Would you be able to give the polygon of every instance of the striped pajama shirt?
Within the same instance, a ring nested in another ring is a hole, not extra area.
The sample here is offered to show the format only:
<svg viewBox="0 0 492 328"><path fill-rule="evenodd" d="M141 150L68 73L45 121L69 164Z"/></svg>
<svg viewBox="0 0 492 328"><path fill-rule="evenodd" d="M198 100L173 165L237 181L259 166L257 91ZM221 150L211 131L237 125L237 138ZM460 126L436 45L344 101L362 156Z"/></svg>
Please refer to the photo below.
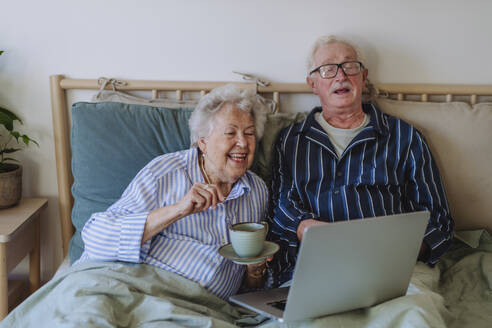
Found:
<svg viewBox="0 0 492 328"><path fill-rule="evenodd" d="M290 126L282 130L276 145L272 181L271 199L269 213L271 229L269 239L281 244L281 249L271 266L273 275L278 278L278 284L291 279L299 246L296 231L300 221L311 218L329 222L365 218L423 210L429 210L431 215L424 239L430 251L426 263L434 265L449 246L452 236L454 224L450 214L445 193L437 167L423 136L412 126L401 120L383 113L372 103L363 104L363 111L370 115L370 122L350 143L339 158L327 134L315 119L314 114L321 111L321 107L315 108L304 121Z"/></svg>

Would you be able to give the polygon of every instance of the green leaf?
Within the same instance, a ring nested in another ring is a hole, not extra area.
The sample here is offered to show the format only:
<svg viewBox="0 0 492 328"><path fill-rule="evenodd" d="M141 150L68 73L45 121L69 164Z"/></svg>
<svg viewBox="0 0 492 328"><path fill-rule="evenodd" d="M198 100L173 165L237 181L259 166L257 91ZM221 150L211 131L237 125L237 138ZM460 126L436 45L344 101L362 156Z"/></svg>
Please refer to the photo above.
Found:
<svg viewBox="0 0 492 328"><path fill-rule="evenodd" d="M8 115L1 111L0 112L0 124L4 126L8 131L12 131L13 129L13 122L12 118ZM1 107L0 110L2 109Z"/></svg>
<svg viewBox="0 0 492 328"><path fill-rule="evenodd" d="M2 150L0 150L0 154L9 153L11 153L21 150L21 148L6 148Z"/></svg>
<svg viewBox="0 0 492 328"><path fill-rule="evenodd" d="M20 162L16 159L12 158L5 158L4 157L3 162L8 161Z"/></svg>
<svg viewBox="0 0 492 328"><path fill-rule="evenodd" d="M5 52L3 50L0 50L0 55L1 55Z"/></svg>
<svg viewBox="0 0 492 328"><path fill-rule="evenodd" d="M21 135L19 132L15 131L11 131L10 133L16 140L18 143L18 139L22 136Z"/></svg>
<svg viewBox="0 0 492 328"><path fill-rule="evenodd" d="M31 142L37 145L38 146L40 145L37 142L26 135L25 134L21 136L21 137L23 141L26 145L29 145L29 142Z"/></svg>
<svg viewBox="0 0 492 328"><path fill-rule="evenodd" d="M6 108L0 107L0 126L2 124L12 137L16 139L17 143L19 143L19 138L21 138L23 143L27 146L29 146L29 143L33 143L39 146L37 142L26 135L13 130L14 126L14 121L18 121L21 124L23 124L22 120L16 115L12 112ZM17 151L22 149L14 148L6 148L6 145L0 146L0 150L3 146L4 149L0 151L0 154L9 153Z"/></svg>
<svg viewBox="0 0 492 328"><path fill-rule="evenodd" d="M1 107L0 108L0 113L2 113L6 115L13 121L18 121L22 124L23 124L22 120L15 114L9 110L5 108Z"/></svg>

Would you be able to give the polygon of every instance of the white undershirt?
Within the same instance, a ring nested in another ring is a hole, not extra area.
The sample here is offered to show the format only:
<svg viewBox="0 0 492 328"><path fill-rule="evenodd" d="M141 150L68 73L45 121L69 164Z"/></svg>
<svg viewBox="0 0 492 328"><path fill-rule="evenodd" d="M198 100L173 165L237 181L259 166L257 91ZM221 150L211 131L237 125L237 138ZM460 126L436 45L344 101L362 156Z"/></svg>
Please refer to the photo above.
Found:
<svg viewBox="0 0 492 328"><path fill-rule="evenodd" d="M362 123L358 127L350 129L343 129L334 127L327 122L320 111L315 114L315 119L321 126L328 135L335 149L339 158L343 152L355 136L363 129L367 126L370 120L368 115L364 112L364 119Z"/></svg>

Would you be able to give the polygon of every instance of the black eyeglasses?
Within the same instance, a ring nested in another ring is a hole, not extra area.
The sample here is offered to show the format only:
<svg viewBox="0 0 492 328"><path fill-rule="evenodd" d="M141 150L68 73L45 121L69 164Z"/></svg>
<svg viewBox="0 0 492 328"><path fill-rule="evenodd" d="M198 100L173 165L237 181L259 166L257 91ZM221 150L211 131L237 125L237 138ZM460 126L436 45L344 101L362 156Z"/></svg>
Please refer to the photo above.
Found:
<svg viewBox="0 0 492 328"><path fill-rule="evenodd" d="M320 76L324 79L328 79L332 78L336 76L340 67L346 76L351 76L359 74L364 66L361 62L357 61L348 61L338 64L328 64L322 65L314 69L310 73L310 75L319 70Z"/></svg>

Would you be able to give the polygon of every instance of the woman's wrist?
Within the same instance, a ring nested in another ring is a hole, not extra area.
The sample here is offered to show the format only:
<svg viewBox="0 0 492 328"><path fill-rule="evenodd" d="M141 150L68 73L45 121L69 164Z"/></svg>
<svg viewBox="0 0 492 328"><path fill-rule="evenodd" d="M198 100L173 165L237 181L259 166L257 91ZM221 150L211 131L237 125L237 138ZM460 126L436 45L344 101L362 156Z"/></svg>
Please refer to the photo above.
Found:
<svg viewBox="0 0 492 328"><path fill-rule="evenodd" d="M265 261L264 263L263 263L259 265L248 265L246 270L244 282L243 283L245 288L249 289L253 288L254 289L261 288L264 286L265 280L265 275L267 268Z"/></svg>
<svg viewBox="0 0 492 328"><path fill-rule="evenodd" d="M267 267L266 262L265 262L260 265L259 265L252 267L248 266L247 270L247 274L249 278L250 277L254 279L259 279L264 277Z"/></svg>

